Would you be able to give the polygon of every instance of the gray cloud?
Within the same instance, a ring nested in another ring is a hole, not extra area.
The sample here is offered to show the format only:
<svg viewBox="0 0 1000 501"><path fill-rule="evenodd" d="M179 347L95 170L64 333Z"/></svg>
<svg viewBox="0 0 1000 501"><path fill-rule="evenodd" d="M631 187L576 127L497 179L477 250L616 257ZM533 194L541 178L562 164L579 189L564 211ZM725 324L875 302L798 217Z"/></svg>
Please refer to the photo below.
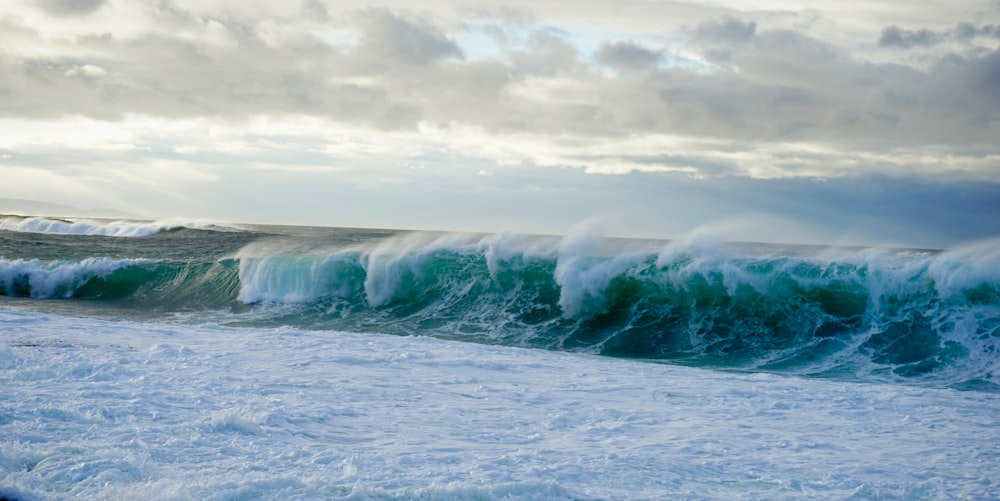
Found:
<svg viewBox="0 0 1000 501"><path fill-rule="evenodd" d="M383 9L374 9L366 11L361 17L363 33L360 43L360 50L379 62L389 64L420 65L451 57L462 58L463 54L461 48L433 25L422 19L405 17Z"/></svg>
<svg viewBox="0 0 1000 501"><path fill-rule="evenodd" d="M732 17L725 17L721 19L706 21L698 26L694 32L694 36L696 40L704 42L713 42L738 43L747 40L755 35L757 27L756 22L750 21L745 21Z"/></svg>
<svg viewBox="0 0 1000 501"><path fill-rule="evenodd" d="M926 29L911 30L901 28L895 25L891 25L884 27L878 40L878 45L884 47L907 49L918 47L930 47L950 41L970 42L978 38L993 38L1000 39L1000 25L978 25L968 22L962 22L955 25L951 30L934 31Z"/></svg>
<svg viewBox="0 0 1000 501"><path fill-rule="evenodd" d="M890 25L883 28L878 41L879 45L885 47L895 47L908 48L916 46L929 46L934 45L942 41L943 37L936 33L926 29L914 30L904 30L894 25Z"/></svg>
<svg viewBox="0 0 1000 501"><path fill-rule="evenodd" d="M995 24L978 26L972 23L964 22L956 25L952 31L957 38L964 40L968 40L980 37L987 37L1000 39L1000 25Z"/></svg>
<svg viewBox="0 0 1000 501"><path fill-rule="evenodd" d="M301 4L301 15L305 18L317 22L325 22L330 20L328 11L324 5L320 0L304 0Z"/></svg>
<svg viewBox="0 0 1000 501"><path fill-rule="evenodd" d="M663 59L663 52L651 50L632 41L604 43L595 54L595 58L602 63L620 70L632 70L653 68Z"/></svg>
<svg viewBox="0 0 1000 501"><path fill-rule="evenodd" d="M998 52L964 56L952 54L925 71L896 63L882 64L863 61L837 46L788 30L759 30L750 35L750 29L727 30L742 33L740 41L718 42L719 37L704 45L706 52L722 50L726 52L726 65L735 71L671 79L658 93L663 100L688 109L691 117L704 119L706 113L717 117L705 125L719 127L732 137L771 139L819 140L828 143L869 147L880 147L925 144L963 144L987 141L996 133L998 94L981 84L993 74Z"/></svg>
<svg viewBox="0 0 1000 501"><path fill-rule="evenodd" d="M89 14L97 10L105 4L107 0L35 0L36 4L49 13L62 16L81 15Z"/></svg>
<svg viewBox="0 0 1000 501"><path fill-rule="evenodd" d="M693 42L709 60L718 63L728 63L732 55L730 47L748 42L755 36L757 27L756 23L751 21L746 22L728 16L721 19L707 21L698 25L693 34Z"/></svg>

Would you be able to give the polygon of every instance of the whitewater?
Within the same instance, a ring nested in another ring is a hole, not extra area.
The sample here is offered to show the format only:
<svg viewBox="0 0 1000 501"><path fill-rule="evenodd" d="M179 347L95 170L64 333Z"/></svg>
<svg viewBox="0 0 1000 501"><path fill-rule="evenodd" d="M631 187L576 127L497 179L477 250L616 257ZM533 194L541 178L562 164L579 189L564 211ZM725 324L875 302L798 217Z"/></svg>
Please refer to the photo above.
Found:
<svg viewBox="0 0 1000 501"><path fill-rule="evenodd" d="M1000 364L1000 246L991 240L948 250L842 248L728 243L702 238L671 242L575 236L478 235L354 229L87 220L88 230L69 232L40 218L8 216L0 242L0 499L21 500L67 499L1000 499L1000 393L994 376Z"/></svg>

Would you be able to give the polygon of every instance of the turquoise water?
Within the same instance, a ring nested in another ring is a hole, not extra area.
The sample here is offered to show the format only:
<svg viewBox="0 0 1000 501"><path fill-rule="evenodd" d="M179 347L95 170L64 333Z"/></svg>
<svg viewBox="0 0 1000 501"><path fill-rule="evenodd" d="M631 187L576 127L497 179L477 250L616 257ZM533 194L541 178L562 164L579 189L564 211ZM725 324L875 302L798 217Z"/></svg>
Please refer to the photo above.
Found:
<svg viewBox="0 0 1000 501"><path fill-rule="evenodd" d="M426 336L479 343L587 353L731 370L783 373L840 380L876 381L997 391L995 373L1000 361L1000 246L994 241L946 251L723 243L703 239L674 242L599 238L588 234L559 237L506 234L481 235L333 228L64 220L3 216L0 225L0 297L1 308L64 313L72 316L247 327L289 326L301 329Z"/></svg>

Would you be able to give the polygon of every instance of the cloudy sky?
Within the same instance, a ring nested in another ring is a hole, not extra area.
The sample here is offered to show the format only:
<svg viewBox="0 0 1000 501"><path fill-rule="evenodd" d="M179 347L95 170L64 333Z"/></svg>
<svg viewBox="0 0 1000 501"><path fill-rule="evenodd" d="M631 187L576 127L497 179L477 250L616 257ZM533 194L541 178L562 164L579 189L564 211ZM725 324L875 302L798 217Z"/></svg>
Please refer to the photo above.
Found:
<svg viewBox="0 0 1000 501"><path fill-rule="evenodd" d="M703 230L742 240L944 247L1000 234L1000 0L808 1L499 0L495 2L306 0L6 0L0 4L0 197L37 200L86 208L105 207L153 217L207 218L230 221L456 230L565 233L584 223L611 235L676 238Z"/></svg>

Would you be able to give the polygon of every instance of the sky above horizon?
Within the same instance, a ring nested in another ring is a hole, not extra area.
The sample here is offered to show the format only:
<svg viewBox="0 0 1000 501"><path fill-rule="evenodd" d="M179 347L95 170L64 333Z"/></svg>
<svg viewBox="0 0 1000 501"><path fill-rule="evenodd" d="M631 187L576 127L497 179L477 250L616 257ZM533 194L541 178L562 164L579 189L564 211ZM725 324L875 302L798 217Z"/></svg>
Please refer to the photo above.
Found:
<svg viewBox="0 0 1000 501"><path fill-rule="evenodd" d="M1000 234L1000 1L692 1L600 0L577 2L502 0L497 2L411 1L13 0L0 4L0 198L30 199L87 208L104 207L150 217L181 217L241 222L566 234L583 225L612 236L673 238L706 231L732 240L947 247Z"/></svg>

